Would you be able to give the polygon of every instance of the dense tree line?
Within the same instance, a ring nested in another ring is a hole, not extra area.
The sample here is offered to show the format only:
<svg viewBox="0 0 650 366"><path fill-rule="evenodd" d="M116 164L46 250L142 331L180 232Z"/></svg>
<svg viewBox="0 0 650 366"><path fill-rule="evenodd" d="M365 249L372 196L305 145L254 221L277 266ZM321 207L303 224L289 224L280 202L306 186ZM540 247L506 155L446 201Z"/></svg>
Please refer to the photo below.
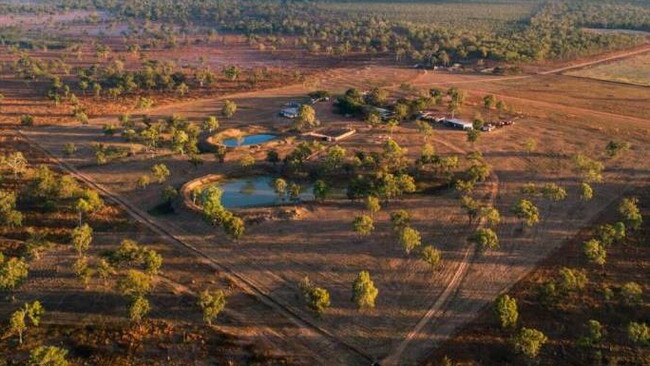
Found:
<svg viewBox="0 0 650 366"><path fill-rule="evenodd" d="M92 2L80 0L60 0L60 4L71 7L86 8L92 5L100 9L109 10L121 17L173 22L179 25L203 25L225 31L234 31L246 34L254 41L259 36L271 36L273 48L288 43L276 37L293 36L295 44L316 53L345 55L354 52L373 54L391 54L398 60L405 59L431 65L448 64L455 61L485 59L513 62L572 57L597 50L629 46L641 40L635 36L619 34L599 34L581 31L579 27L586 24L599 25L612 18L612 24L623 24L626 28L645 27L645 19L644 7L622 2L604 9L605 5L588 2L581 4L550 3L542 7L528 22L514 24L502 30L480 29L469 30L465 27L442 26L403 19L388 19L372 13L329 11L316 3L300 1L251 0L207 1L192 0L181 2L166 0L153 2L141 0L125 2L109 0L96 0ZM610 11L605 20L598 17L604 10ZM459 24L468 19L458 19Z"/></svg>

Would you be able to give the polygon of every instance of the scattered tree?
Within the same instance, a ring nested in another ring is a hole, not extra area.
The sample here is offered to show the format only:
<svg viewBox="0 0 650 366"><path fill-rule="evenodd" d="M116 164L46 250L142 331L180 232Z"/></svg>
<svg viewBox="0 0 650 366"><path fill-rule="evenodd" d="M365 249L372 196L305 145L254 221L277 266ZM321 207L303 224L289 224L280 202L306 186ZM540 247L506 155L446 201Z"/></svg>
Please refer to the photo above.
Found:
<svg viewBox="0 0 650 366"><path fill-rule="evenodd" d="M527 328L524 327L514 336L512 340L515 351L522 354L530 359L535 359L548 339L542 332L535 329Z"/></svg>
<svg viewBox="0 0 650 366"><path fill-rule="evenodd" d="M647 346L650 342L650 327L645 323L630 322L627 328L627 334L630 341L637 345L643 346Z"/></svg>
<svg viewBox="0 0 650 366"><path fill-rule="evenodd" d="M469 239L469 241L475 243L480 251L485 251L489 249L499 249L499 241L496 233L492 229L486 228L479 228Z"/></svg>
<svg viewBox="0 0 650 366"><path fill-rule="evenodd" d="M28 327L27 319L32 326L38 326L42 317L44 310L39 301L36 301L32 303L25 303L23 307L12 314L10 318L9 327L10 332L18 335L20 345L23 341L23 334Z"/></svg>
<svg viewBox="0 0 650 366"><path fill-rule="evenodd" d="M76 251L78 255L82 255L88 250L93 239L92 235L94 230L87 224L82 225L77 227L72 230L70 243Z"/></svg>
<svg viewBox="0 0 650 366"><path fill-rule="evenodd" d="M640 228L643 221L640 211L638 207L638 198L624 198L619 207L619 212L624 218L632 229L637 230Z"/></svg>
<svg viewBox="0 0 650 366"><path fill-rule="evenodd" d="M502 328L513 328L516 326L519 314L518 313L518 309L516 299L513 298L506 294L501 294L496 300L494 306L494 310L500 324Z"/></svg>
<svg viewBox="0 0 650 366"><path fill-rule="evenodd" d="M430 245L424 247L421 253L421 257L423 261L430 265L434 269L439 268L442 258L441 251L437 249Z"/></svg>
<svg viewBox="0 0 650 366"><path fill-rule="evenodd" d="M374 229L374 225L372 217L367 215L360 215L355 218L353 222L353 229L360 237L364 237L370 235Z"/></svg>
<svg viewBox="0 0 650 366"><path fill-rule="evenodd" d="M156 179L156 181L160 184L164 183L170 175L171 174L167 166L163 163L158 163L160 164L155 164L151 169L152 176Z"/></svg>
<svg viewBox="0 0 650 366"><path fill-rule="evenodd" d="M231 118L236 113L237 109L237 105L234 101L226 100L222 108L221 112L223 116L227 118Z"/></svg>
<svg viewBox="0 0 650 366"><path fill-rule="evenodd" d="M530 227L534 225L540 221L540 217L539 212L536 206L530 201L525 199L521 199L513 208L512 210L516 217L520 219L526 226Z"/></svg>
<svg viewBox="0 0 650 366"><path fill-rule="evenodd" d="M66 359L68 351L62 348L57 347L53 346L39 346L31 351L29 357L28 366L68 366L69 364Z"/></svg>
<svg viewBox="0 0 650 366"><path fill-rule="evenodd" d="M202 309L203 315L203 319L208 325L212 325L212 321L223 311L226 305L226 296L223 290L219 290L213 291L205 290L200 293L198 301L198 306Z"/></svg>
<svg viewBox="0 0 650 366"><path fill-rule="evenodd" d="M399 240L400 244L407 255L409 255L411 251L421 246L421 235L417 230L410 227L406 227L399 233Z"/></svg>
<svg viewBox="0 0 650 366"><path fill-rule="evenodd" d="M375 308L375 301L378 295L379 291L375 286L372 280L368 271L361 271L355 280L353 286L353 293L352 300L360 309L367 308Z"/></svg>
<svg viewBox="0 0 650 366"><path fill-rule="evenodd" d="M602 266L606 263L606 251L603 245L596 239L592 239L587 241L583 244L583 251L588 260L593 263Z"/></svg>

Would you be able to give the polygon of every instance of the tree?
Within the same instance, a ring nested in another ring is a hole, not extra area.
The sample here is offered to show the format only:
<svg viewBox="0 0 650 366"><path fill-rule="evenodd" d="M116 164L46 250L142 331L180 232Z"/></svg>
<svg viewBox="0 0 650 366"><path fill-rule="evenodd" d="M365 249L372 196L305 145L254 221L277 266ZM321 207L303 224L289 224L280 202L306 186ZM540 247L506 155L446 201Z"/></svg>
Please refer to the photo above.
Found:
<svg viewBox="0 0 650 366"><path fill-rule="evenodd" d="M536 150L537 146L537 142L535 139L531 138L530 138L526 140L524 144L525 151L530 155L531 154Z"/></svg>
<svg viewBox="0 0 650 366"><path fill-rule="evenodd" d="M190 141L189 135L184 131L180 129L175 129L172 134L171 147L174 152L184 155L186 151L187 146Z"/></svg>
<svg viewBox="0 0 650 366"><path fill-rule="evenodd" d="M420 120L419 120L415 122L419 133L424 137L424 142L428 141L430 137L434 134L434 130L428 122ZM433 147L429 146L430 149L433 150Z"/></svg>
<svg viewBox="0 0 650 366"><path fill-rule="evenodd" d="M392 227L394 232L400 232L406 227L410 224L411 216L407 211L403 210L398 210L390 213L390 218Z"/></svg>
<svg viewBox="0 0 650 366"><path fill-rule="evenodd" d="M181 98L189 92L189 88L187 84L183 83L181 83L176 87L176 91Z"/></svg>
<svg viewBox="0 0 650 366"><path fill-rule="evenodd" d="M417 230L410 227L406 227L399 233L399 241L406 254L409 255L412 250L421 246L421 235Z"/></svg>
<svg viewBox="0 0 650 366"><path fill-rule="evenodd" d="M496 233L492 230L488 228L479 228L469 239L469 241L475 243L480 251L485 251L489 249L499 249L499 241Z"/></svg>
<svg viewBox="0 0 650 366"><path fill-rule="evenodd" d="M224 104L221 111L222 115L227 118L231 118L236 113L237 109L237 104L234 102L229 100L225 100Z"/></svg>
<svg viewBox="0 0 650 366"><path fill-rule="evenodd" d="M650 327L645 323L630 322L627 328L627 334L630 341L637 345L644 346L650 344Z"/></svg>
<svg viewBox="0 0 650 366"><path fill-rule="evenodd" d="M328 150L325 159L324 163L325 169L329 172L334 172L340 168L345 158L346 153L345 149L337 145L335 145Z"/></svg>
<svg viewBox="0 0 650 366"><path fill-rule="evenodd" d="M14 289L28 276L29 266L25 260L21 258L12 258L6 259L0 251L0 290L9 291Z"/></svg>
<svg viewBox="0 0 650 366"><path fill-rule="evenodd" d="M236 240L240 239L243 235L245 230L245 226L244 221L240 218L235 216L231 216L228 220L224 220L223 227L227 235L231 237L232 239Z"/></svg>
<svg viewBox="0 0 650 366"><path fill-rule="evenodd" d="M34 122L34 117L31 115L22 115L20 118L20 122L22 126L33 126Z"/></svg>
<svg viewBox="0 0 650 366"><path fill-rule="evenodd" d="M238 79L240 73L240 69L236 66L232 65L227 67L223 70L224 75L228 80L233 81L237 80L237 77Z"/></svg>
<svg viewBox="0 0 650 366"><path fill-rule="evenodd" d="M150 185L151 180L149 176L147 175L143 175L139 177L136 183L136 185L139 189L143 189Z"/></svg>
<svg viewBox="0 0 650 366"><path fill-rule="evenodd" d="M619 153L628 151L631 147L631 143L625 142L615 141L611 140L606 146L606 150L607 154L610 158L612 158L616 157Z"/></svg>
<svg viewBox="0 0 650 366"><path fill-rule="evenodd" d="M624 218L627 222L629 227L637 231L641 226L643 219L640 213L638 206L638 198L624 198L619 207L619 212Z"/></svg>
<svg viewBox="0 0 650 366"><path fill-rule="evenodd" d="M84 224L77 227L72 230L70 243L80 256L84 254L88 250L93 239L93 230L88 224Z"/></svg>
<svg viewBox="0 0 650 366"><path fill-rule="evenodd" d="M298 131L302 131L306 127L311 128L317 126L318 122L316 118L316 113L313 107L309 105L304 104L299 107L298 111L298 115L294 121L294 126L293 124L294 129Z"/></svg>
<svg viewBox="0 0 650 366"><path fill-rule="evenodd" d="M478 202L469 196L462 196L460 202L461 200L461 207L465 210L468 217L468 224L471 225L474 219L479 215L480 211L480 206Z"/></svg>
<svg viewBox="0 0 650 366"><path fill-rule="evenodd" d="M358 275L353 284L352 293L353 291L352 301L356 304L359 309L368 308L375 308L375 301L378 295L379 291L375 286L372 280L368 271L361 271Z"/></svg>
<svg viewBox="0 0 650 366"><path fill-rule="evenodd" d="M284 201L285 197L286 197L288 184L287 184L286 180L285 180L281 178L278 178L274 180L274 190L280 200Z"/></svg>
<svg viewBox="0 0 650 366"><path fill-rule="evenodd" d="M136 296L132 301L129 307L129 319L133 322L139 322L150 312L151 308L148 300L143 296Z"/></svg>
<svg viewBox="0 0 650 366"><path fill-rule="evenodd" d="M84 286L87 286L92 276L93 272L88 263L87 257L83 256L79 256L75 261L72 268L75 274L81 281Z"/></svg>
<svg viewBox="0 0 650 366"><path fill-rule="evenodd" d="M91 189L85 189L80 195L78 199L75 204L75 208L79 215L79 226L82 222L83 215L95 212L101 209L104 205L103 201L97 192Z"/></svg>
<svg viewBox="0 0 650 366"><path fill-rule="evenodd" d="M379 113L371 112L366 115L365 122L371 127L376 127L380 125L382 121L381 117Z"/></svg>
<svg viewBox="0 0 650 366"><path fill-rule="evenodd" d="M309 293L307 300L308 307L317 313L322 314L330 305L330 294L326 289L318 287L314 287Z"/></svg>
<svg viewBox="0 0 650 366"><path fill-rule="evenodd" d="M369 93L366 96L366 102L371 105L379 107L383 106L387 101L389 94L387 90L380 88L374 87L376 88L371 89Z"/></svg>
<svg viewBox="0 0 650 366"><path fill-rule="evenodd" d="M142 261L145 267L145 272L150 275L154 275L158 274L161 267L163 263L163 257L159 253L154 250L150 249L146 249L142 251Z"/></svg>
<svg viewBox="0 0 650 366"><path fill-rule="evenodd" d="M559 270L559 274L556 286L559 291L564 295L584 289L588 285L588 280L586 275L586 271L577 269L572 269L564 267Z"/></svg>
<svg viewBox="0 0 650 366"><path fill-rule="evenodd" d="M308 307L312 310L316 312L320 316L331 305L329 292L325 289L312 285L308 277L306 277L299 283L299 287L304 297Z"/></svg>
<svg viewBox="0 0 650 366"><path fill-rule="evenodd" d="M606 224L599 226L596 230L597 238L604 246L608 246L614 243L624 239L626 236L626 225L622 222L618 222L613 225Z"/></svg>
<svg viewBox="0 0 650 366"><path fill-rule="evenodd" d="M583 179L586 183L597 183L602 181L602 172L604 169L604 165L599 162L589 158L582 154L577 154L573 159L574 165L577 172L582 175Z"/></svg>
<svg viewBox="0 0 650 366"><path fill-rule="evenodd" d="M381 210L381 207L380 202L378 198L374 196L368 196L366 200L366 208L370 214L372 216Z"/></svg>
<svg viewBox="0 0 650 366"><path fill-rule="evenodd" d="M65 143L63 147L63 153L66 157L70 157L74 155L77 151L77 148L75 144L73 143Z"/></svg>
<svg viewBox="0 0 650 366"><path fill-rule="evenodd" d="M480 136L481 131L476 129L472 129L467 131L467 140L470 144L474 145L478 140Z"/></svg>
<svg viewBox="0 0 650 366"><path fill-rule="evenodd" d="M202 125L202 129L206 132L210 134L211 134L218 129L220 125L218 119L214 116L209 116L203 121Z"/></svg>
<svg viewBox="0 0 650 366"><path fill-rule="evenodd" d="M330 189L328 185L322 180L318 180L314 182L313 190L313 194L316 200L320 201L324 201L327 197L329 194Z"/></svg>
<svg viewBox="0 0 650 366"><path fill-rule="evenodd" d="M512 211L515 216L521 220L526 226L530 227L534 225L540 221L540 217L539 212L537 208L531 201L524 199L520 199L517 204L513 207Z"/></svg>
<svg viewBox="0 0 650 366"><path fill-rule="evenodd" d="M291 183L289 186L289 199L293 202L299 202L301 198L300 197L301 192L302 188L301 186L295 183Z"/></svg>
<svg viewBox="0 0 650 366"><path fill-rule="evenodd" d="M395 104L394 109L394 113L397 121L403 120L407 117L408 117L410 113L410 109L409 105L403 102L399 102Z"/></svg>
<svg viewBox="0 0 650 366"><path fill-rule="evenodd" d="M506 110L507 106L505 102L502 100L498 100L496 104L496 109L501 113L502 113Z"/></svg>
<svg viewBox="0 0 650 366"><path fill-rule="evenodd" d="M512 342L516 352L521 353L529 359L533 359L537 357L543 346L548 340L548 339L542 332L535 329L527 328L524 327L513 337Z"/></svg>
<svg viewBox="0 0 650 366"><path fill-rule="evenodd" d="M19 211L15 210L16 206L16 193L0 190L0 226L6 226L10 228L18 227L22 226L22 222L23 216Z"/></svg>
<svg viewBox="0 0 650 366"><path fill-rule="evenodd" d="M489 110L494 108L496 104L496 98L494 95L490 94L485 96L484 95L483 102L484 108Z"/></svg>
<svg viewBox="0 0 650 366"><path fill-rule="evenodd" d="M53 346L39 346L31 351L27 366L68 366L69 364L66 358L68 351L62 348L57 347Z"/></svg>
<svg viewBox="0 0 650 366"><path fill-rule="evenodd" d="M382 158L386 163L386 167L388 171L397 171L401 170L405 167L406 163L405 158L406 150L401 147L397 142L389 138L384 144L382 154Z"/></svg>
<svg viewBox="0 0 650 366"><path fill-rule="evenodd" d="M274 150L268 150L267 152L266 161L271 163L275 166L279 161L280 163L280 158L278 152Z"/></svg>
<svg viewBox="0 0 650 366"><path fill-rule="evenodd" d="M592 319L588 321L586 325L587 331L586 335L578 339L578 345L585 347L590 347L594 346L598 344L602 341L603 335L603 327L600 322Z"/></svg>
<svg viewBox="0 0 650 366"><path fill-rule="evenodd" d="M38 326L41 318L45 311L39 301L35 301L32 303L25 303L23 307L12 314L10 318L9 327L10 332L18 335L20 344L22 344L24 331L28 328L28 319L32 326Z"/></svg>
<svg viewBox="0 0 650 366"><path fill-rule="evenodd" d="M460 193L462 195L461 199L468 196L474 189L475 182L471 180L467 180L467 181L459 179L455 181L455 187L456 191Z"/></svg>
<svg viewBox="0 0 650 366"><path fill-rule="evenodd" d="M513 328L516 326L519 314L518 313L518 309L516 299L513 298L506 294L501 294L496 300L494 306L494 310L500 324L502 328Z"/></svg>
<svg viewBox="0 0 650 366"><path fill-rule="evenodd" d="M374 225L372 217L365 215L360 215L355 218L353 222L353 229L358 235L362 237L370 235L374 229Z"/></svg>
<svg viewBox="0 0 650 366"><path fill-rule="evenodd" d="M583 251L588 260L593 263L602 266L606 263L606 251L603 245L596 239L592 239L587 241L583 244Z"/></svg>
<svg viewBox="0 0 650 366"><path fill-rule="evenodd" d="M634 282L628 282L622 286L620 295L623 303L628 306L639 305L643 303L643 298L642 300L643 293L643 289L638 283Z"/></svg>
<svg viewBox="0 0 650 366"><path fill-rule="evenodd" d="M565 200L567 196L566 190L554 183L546 183L542 189L542 195L547 199L554 202Z"/></svg>
<svg viewBox="0 0 650 366"><path fill-rule="evenodd" d="M156 179L156 181L160 184L164 183L170 175L171 174L167 166L163 163L158 163L160 164L155 164L151 169L152 176Z"/></svg>
<svg viewBox="0 0 650 366"><path fill-rule="evenodd" d="M247 170L254 166L256 162L255 157L250 153L246 153L239 159L239 163L242 168L246 170Z"/></svg>
<svg viewBox="0 0 650 366"><path fill-rule="evenodd" d="M152 285L150 276L140 271L131 269L127 272L125 276L124 276L118 280L117 287L118 291L124 295L133 299L137 297L143 296L151 291Z"/></svg>
<svg viewBox="0 0 650 366"><path fill-rule="evenodd" d="M27 160L21 152L14 152L1 159L0 160L3 164L1 165L5 165L11 169L15 178L24 173L27 169L28 164Z"/></svg>
<svg viewBox="0 0 650 366"><path fill-rule="evenodd" d="M214 291L204 290L199 294L198 304L201 309L203 313L203 319L208 325L212 325L212 321L223 311L227 303L225 294L223 290L218 290Z"/></svg>
<svg viewBox="0 0 650 366"><path fill-rule="evenodd" d="M107 282L110 277L116 273L109 261L103 258L100 258L97 265L96 271L100 279L104 280L104 284L105 286Z"/></svg>
<svg viewBox="0 0 650 366"><path fill-rule="evenodd" d="M441 251L437 249L430 245L424 247L421 253L421 259L428 264L434 269L438 268L441 262L442 256Z"/></svg>
<svg viewBox="0 0 650 366"><path fill-rule="evenodd" d="M501 221L501 216L499 212L496 208L492 207L484 207L480 209L479 216L485 220L488 225L493 226L497 226Z"/></svg>
<svg viewBox="0 0 650 366"><path fill-rule="evenodd" d="M593 197L594 194L593 189L588 183L584 182L580 184L580 199L583 201L590 201Z"/></svg>
<svg viewBox="0 0 650 366"><path fill-rule="evenodd" d="M480 114L477 114L473 120L472 122L472 126L473 130L480 131L481 129L485 124L485 122Z"/></svg>
<svg viewBox="0 0 650 366"><path fill-rule="evenodd" d="M225 157L227 152L227 147L223 145L218 145L213 149L215 150L214 153L215 158L218 162L222 163L225 161Z"/></svg>

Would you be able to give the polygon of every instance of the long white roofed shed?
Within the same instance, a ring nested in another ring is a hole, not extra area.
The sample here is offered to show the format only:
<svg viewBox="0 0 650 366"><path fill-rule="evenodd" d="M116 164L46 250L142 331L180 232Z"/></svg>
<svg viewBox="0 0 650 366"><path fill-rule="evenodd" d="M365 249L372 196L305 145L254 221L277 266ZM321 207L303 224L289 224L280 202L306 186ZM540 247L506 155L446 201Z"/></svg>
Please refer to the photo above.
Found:
<svg viewBox="0 0 650 366"><path fill-rule="evenodd" d="M472 130L473 126L472 122L470 122L463 120L455 118L448 118L443 122L448 126L465 130Z"/></svg>

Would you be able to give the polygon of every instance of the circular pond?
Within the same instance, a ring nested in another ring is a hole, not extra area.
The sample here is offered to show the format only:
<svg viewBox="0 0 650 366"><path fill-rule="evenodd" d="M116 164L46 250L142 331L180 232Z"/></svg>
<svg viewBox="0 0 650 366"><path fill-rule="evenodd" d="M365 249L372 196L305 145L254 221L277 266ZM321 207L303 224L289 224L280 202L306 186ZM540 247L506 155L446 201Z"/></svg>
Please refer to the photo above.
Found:
<svg viewBox="0 0 650 366"><path fill-rule="evenodd" d="M226 209L237 208L269 206L290 202L287 194L282 200L274 190L273 184L275 179L269 176L257 176L244 178L226 180L214 184L220 187L223 193L221 199L222 204ZM301 193L299 196L301 201L310 201L314 199L312 191L313 187L311 184L301 185Z"/></svg>
<svg viewBox="0 0 650 366"><path fill-rule="evenodd" d="M276 139L277 137L276 135L268 134L252 134L237 138L236 137L224 139L222 142L225 146L233 148L236 147L253 145L265 143L272 140Z"/></svg>

